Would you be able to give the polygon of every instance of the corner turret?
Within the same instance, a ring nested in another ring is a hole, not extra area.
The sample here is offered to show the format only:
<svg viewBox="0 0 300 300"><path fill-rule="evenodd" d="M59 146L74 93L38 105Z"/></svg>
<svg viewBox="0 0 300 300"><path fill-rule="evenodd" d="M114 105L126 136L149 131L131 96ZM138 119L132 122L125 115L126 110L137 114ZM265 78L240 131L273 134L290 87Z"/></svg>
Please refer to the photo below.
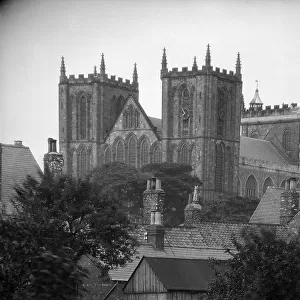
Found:
<svg viewBox="0 0 300 300"><path fill-rule="evenodd" d="M60 83L63 83L67 81L66 71L64 59L64 56L62 56L61 59L60 75Z"/></svg>

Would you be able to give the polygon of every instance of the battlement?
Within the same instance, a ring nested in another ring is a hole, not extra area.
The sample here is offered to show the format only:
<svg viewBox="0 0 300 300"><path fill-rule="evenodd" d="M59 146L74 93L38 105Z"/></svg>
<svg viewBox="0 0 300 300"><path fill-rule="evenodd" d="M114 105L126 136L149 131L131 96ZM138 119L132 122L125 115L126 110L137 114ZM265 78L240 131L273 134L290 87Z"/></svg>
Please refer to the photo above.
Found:
<svg viewBox="0 0 300 300"><path fill-rule="evenodd" d="M270 106L265 106L265 109L262 109L262 107L251 107L243 112L243 118L261 117L268 116L288 115L295 113L298 109L297 103L291 103L290 105L286 104L278 105L274 105L273 108Z"/></svg>
<svg viewBox="0 0 300 300"><path fill-rule="evenodd" d="M104 82L110 84L116 85L122 87L132 89L136 89L138 88L138 84L134 82L130 82L129 78L124 80L121 76L116 79L116 75L111 75L109 78L107 74L103 75L99 74L95 75L96 74L90 74L86 77L82 74L78 74L78 77L76 77L73 74L68 76L70 77L67 79L67 83L74 84L80 84L84 83L88 84L98 82Z"/></svg>
<svg viewBox="0 0 300 300"><path fill-rule="evenodd" d="M166 71L166 72L162 74L162 77L175 77L188 76L205 75L209 74L210 75L233 80L239 79L239 77L235 75L234 71L229 71L223 68L221 72L219 67L216 67L214 70L212 66L202 66L202 69L197 69L199 68L195 67L190 70L186 67L182 67L180 72L178 67L173 67L170 71Z"/></svg>

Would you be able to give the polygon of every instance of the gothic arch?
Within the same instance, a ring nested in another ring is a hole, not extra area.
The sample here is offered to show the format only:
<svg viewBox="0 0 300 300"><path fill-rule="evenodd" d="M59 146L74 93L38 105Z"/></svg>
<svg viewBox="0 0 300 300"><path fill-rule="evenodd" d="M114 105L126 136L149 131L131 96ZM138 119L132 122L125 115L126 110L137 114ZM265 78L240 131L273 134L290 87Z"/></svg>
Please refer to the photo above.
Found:
<svg viewBox="0 0 300 300"><path fill-rule="evenodd" d="M287 128L287 130L286 128L283 134L282 141L283 148L287 151L290 151L292 147L292 143L291 139L292 137L291 130Z"/></svg>
<svg viewBox="0 0 300 300"><path fill-rule="evenodd" d="M137 167L137 140L135 135L134 134L130 134L129 137L127 135L126 139L126 143L127 147L126 146L127 152L127 163L131 166Z"/></svg>
<svg viewBox="0 0 300 300"><path fill-rule="evenodd" d="M257 181L254 175L252 174L250 175L249 175L246 181L245 190L245 196L247 197L254 198L258 197L258 186Z"/></svg>
<svg viewBox="0 0 300 300"><path fill-rule="evenodd" d="M125 152L124 141L122 137L118 136L114 141L111 148L113 156L113 157L112 161L125 162ZM123 156L122 154L123 152Z"/></svg>
<svg viewBox="0 0 300 300"><path fill-rule="evenodd" d="M77 173L78 177L83 177L87 174L88 170L88 155L87 150L85 146L81 144L77 149Z"/></svg>
<svg viewBox="0 0 300 300"><path fill-rule="evenodd" d="M169 147L169 156L168 158L170 163L177 163L178 159L178 149L176 144L171 144Z"/></svg>
<svg viewBox="0 0 300 300"><path fill-rule="evenodd" d="M162 161L162 151L160 143L157 141L153 143L150 148L150 152L152 157L152 163L161 163Z"/></svg>
<svg viewBox="0 0 300 300"><path fill-rule="evenodd" d="M189 164L189 154L188 145L186 143L182 143L182 144L179 149L179 163L185 164Z"/></svg>
<svg viewBox="0 0 300 300"><path fill-rule="evenodd" d="M141 146L139 146L140 152L140 165L141 167L145 165L149 164L150 160L150 144L147 138L144 137L141 141L140 139L138 144Z"/></svg>
<svg viewBox="0 0 300 300"><path fill-rule="evenodd" d="M112 152L110 148L108 147L106 147L105 151L104 149L103 158L103 164L106 164L112 162Z"/></svg>
<svg viewBox="0 0 300 300"><path fill-rule="evenodd" d="M269 186L274 186L274 184L273 180L269 177L268 177L264 180L263 187L263 195L264 195L266 191Z"/></svg>

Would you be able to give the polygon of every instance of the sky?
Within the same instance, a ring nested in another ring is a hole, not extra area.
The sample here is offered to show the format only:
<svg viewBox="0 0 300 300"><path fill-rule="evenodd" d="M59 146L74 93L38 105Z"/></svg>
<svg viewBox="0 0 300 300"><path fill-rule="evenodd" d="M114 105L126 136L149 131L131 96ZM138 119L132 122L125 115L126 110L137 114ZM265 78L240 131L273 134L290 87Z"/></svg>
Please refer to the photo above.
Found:
<svg viewBox="0 0 300 300"><path fill-rule="evenodd" d="M300 1L287 0L283 1L217 0L179 1L97 0L67 0L63 1L29 0L1 1L0 8L0 143L12 144L16 140L22 140L24 145L29 146L39 164L43 167L43 156L47 151L47 138L51 137L58 140L58 85L61 56L65 57L67 75L93 73L93 66L99 67L102 53L104 53L107 74L132 80L133 66L136 61L139 77L140 103L149 116L161 118L161 86L160 75L162 48L166 48L169 69L176 67L192 67L193 57L197 57L198 68L203 66L207 44L211 46L212 66L235 71L237 52L241 54L244 99L247 107L254 95L257 79L259 83L259 93L264 105L289 104L300 100L298 92L300 61Z"/></svg>

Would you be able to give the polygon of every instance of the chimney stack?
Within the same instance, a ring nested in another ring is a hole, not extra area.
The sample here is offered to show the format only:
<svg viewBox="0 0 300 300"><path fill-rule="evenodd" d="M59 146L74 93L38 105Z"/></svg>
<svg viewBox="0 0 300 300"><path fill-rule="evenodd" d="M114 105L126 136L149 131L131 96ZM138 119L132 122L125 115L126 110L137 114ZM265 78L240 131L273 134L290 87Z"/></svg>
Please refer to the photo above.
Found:
<svg viewBox="0 0 300 300"><path fill-rule="evenodd" d="M201 220L201 212L202 208L200 204L200 186L195 186L193 196L191 203L190 203L185 207L184 211L185 219L185 224L183 225L190 227L194 227L198 225ZM189 199L189 203L191 198L191 196Z"/></svg>

